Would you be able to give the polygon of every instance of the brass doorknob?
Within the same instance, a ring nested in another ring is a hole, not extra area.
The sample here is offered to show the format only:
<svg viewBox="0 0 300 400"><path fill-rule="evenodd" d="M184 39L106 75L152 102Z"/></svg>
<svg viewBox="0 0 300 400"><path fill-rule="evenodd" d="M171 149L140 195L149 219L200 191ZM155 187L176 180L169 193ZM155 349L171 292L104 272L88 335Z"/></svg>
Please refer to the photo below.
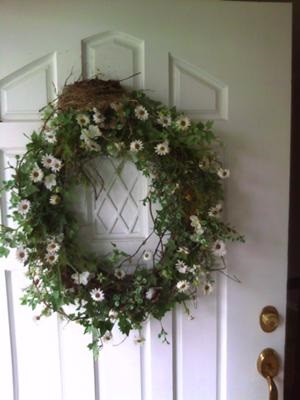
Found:
<svg viewBox="0 0 300 400"><path fill-rule="evenodd" d="M278 391L275 383L273 378L277 376L279 371L280 363L278 354L274 350L270 348L265 348L259 355L257 362L257 368L260 374L267 380L269 391L269 400L278 400Z"/></svg>

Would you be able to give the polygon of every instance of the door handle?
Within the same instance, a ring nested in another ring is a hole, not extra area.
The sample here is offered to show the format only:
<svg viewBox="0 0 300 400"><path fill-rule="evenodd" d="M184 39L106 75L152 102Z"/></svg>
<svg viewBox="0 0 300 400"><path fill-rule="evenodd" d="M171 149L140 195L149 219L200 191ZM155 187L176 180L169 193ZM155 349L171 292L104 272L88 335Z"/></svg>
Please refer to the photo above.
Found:
<svg viewBox="0 0 300 400"><path fill-rule="evenodd" d="M278 400L278 391L275 383L273 378L277 376L279 371L280 363L278 354L274 350L270 348L265 348L259 355L257 361L257 368L260 374L267 380L269 391L269 400Z"/></svg>

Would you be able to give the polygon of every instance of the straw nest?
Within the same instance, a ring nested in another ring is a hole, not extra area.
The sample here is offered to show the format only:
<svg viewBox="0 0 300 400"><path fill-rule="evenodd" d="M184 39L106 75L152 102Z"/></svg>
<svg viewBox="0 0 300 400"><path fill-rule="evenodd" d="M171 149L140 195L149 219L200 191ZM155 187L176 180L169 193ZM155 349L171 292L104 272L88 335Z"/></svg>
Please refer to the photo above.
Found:
<svg viewBox="0 0 300 400"><path fill-rule="evenodd" d="M112 102L119 101L126 96L126 90L121 86L120 81L112 80L107 80L107 81L96 78L97 79L82 80L65 86L58 100L58 108L63 111L70 109L80 110L81 111L90 110L95 107L99 110L106 110Z"/></svg>

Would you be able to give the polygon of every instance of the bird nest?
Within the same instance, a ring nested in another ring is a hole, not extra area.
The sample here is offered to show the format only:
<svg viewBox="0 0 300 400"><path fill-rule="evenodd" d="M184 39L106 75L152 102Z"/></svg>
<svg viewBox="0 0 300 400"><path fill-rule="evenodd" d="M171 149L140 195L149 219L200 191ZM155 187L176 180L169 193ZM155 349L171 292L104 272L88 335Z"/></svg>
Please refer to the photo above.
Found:
<svg viewBox="0 0 300 400"><path fill-rule="evenodd" d="M126 94L126 90L121 86L120 81L114 80L107 80L107 81L96 78L94 79L76 81L76 82L65 86L58 100L58 108L63 111L67 111L69 109L73 109L83 111L93 109L95 106L98 110L105 111L111 103L122 100Z"/></svg>

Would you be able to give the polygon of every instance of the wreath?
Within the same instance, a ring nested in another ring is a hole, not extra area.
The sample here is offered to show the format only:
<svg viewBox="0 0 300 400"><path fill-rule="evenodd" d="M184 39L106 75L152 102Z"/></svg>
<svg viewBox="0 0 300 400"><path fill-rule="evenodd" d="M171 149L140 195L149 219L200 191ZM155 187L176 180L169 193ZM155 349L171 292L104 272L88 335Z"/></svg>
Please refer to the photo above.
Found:
<svg viewBox="0 0 300 400"><path fill-rule="evenodd" d="M3 182L2 191L10 191L11 217L18 227L1 226L1 238L0 255L7 256L10 248L16 248L16 258L24 264L30 283L24 290L22 303L41 310L36 319L57 312L69 320L76 321L84 327L85 333L92 333L93 341L89 346L96 353L111 336L115 323L127 337L132 329L141 330L144 321L151 317L161 321L164 315L179 302L190 316L189 300L196 300L198 288L209 294L214 286L214 270L227 274L225 265L226 241L243 241L242 237L228 224L222 220L223 180L229 177L230 171L224 168L218 157L221 142L212 131L212 122L192 122L187 116L148 97L144 91L128 91L118 81L91 79L79 81L65 86L60 96L42 110L42 128L31 134L25 154L17 157L16 166L12 167L12 179ZM81 244L78 221L71 207L73 188L84 185L95 191L95 185L87 167L91 160L100 156L123 160L120 169L125 162L131 161L148 180L149 191L142 204L149 208L153 223L153 232L143 241L134 254L126 254L114 244L109 255L89 254ZM153 249L147 249L147 240L152 234L157 238L157 246ZM167 342L167 333L161 324L160 338ZM153 204L159 204L158 211L153 212ZM143 337L139 334L135 340L142 343Z"/></svg>

